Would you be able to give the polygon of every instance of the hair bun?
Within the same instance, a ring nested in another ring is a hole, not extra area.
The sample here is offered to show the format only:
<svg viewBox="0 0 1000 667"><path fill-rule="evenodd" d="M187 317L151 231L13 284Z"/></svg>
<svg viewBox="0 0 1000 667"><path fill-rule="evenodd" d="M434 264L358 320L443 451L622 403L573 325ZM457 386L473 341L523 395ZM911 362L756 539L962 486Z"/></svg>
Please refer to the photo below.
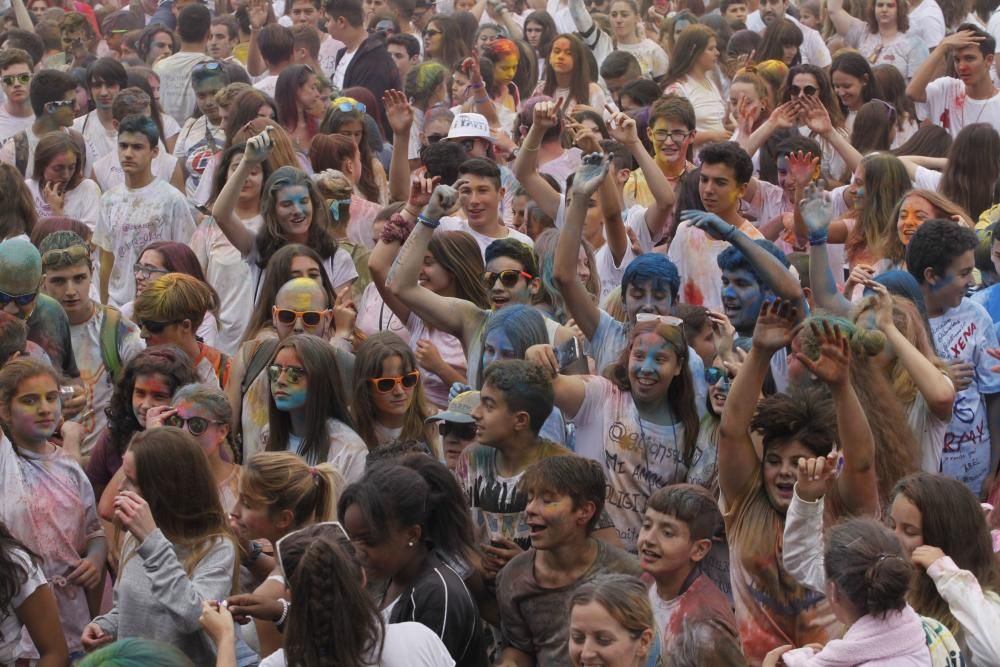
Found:
<svg viewBox="0 0 1000 667"><path fill-rule="evenodd" d="M867 601L868 613L874 615L881 615L889 611L901 609L905 603L905 599L910 587L913 570L912 565L901 556L893 554L880 554L877 560L873 562L865 573L865 579L868 586Z"/></svg>
<svg viewBox="0 0 1000 667"><path fill-rule="evenodd" d="M852 350L856 354L862 354L866 356L874 356L880 353L886 347L887 337L880 331L857 327L849 338Z"/></svg>

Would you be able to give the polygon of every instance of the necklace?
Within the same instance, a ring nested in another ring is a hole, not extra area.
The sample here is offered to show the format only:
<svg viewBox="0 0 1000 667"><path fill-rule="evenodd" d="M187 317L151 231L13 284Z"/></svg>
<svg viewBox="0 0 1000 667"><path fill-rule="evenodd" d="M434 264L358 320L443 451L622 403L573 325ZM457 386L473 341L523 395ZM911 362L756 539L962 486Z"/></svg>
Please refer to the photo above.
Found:
<svg viewBox="0 0 1000 667"><path fill-rule="evenodd" d="M652 473L649 460L649 448L646 435L643 424L643 418L638 405L633 399L633 405L635 405L637 422L640 430L640 439L639 446L643 454L643 461L646 473L645 477L648 494L647 498L653 494L655 490L652 484ZM673 411L670 409L670 416L671 420L670 424L671 432L671 436L675 447L677 446L675 422Z"/></svg>

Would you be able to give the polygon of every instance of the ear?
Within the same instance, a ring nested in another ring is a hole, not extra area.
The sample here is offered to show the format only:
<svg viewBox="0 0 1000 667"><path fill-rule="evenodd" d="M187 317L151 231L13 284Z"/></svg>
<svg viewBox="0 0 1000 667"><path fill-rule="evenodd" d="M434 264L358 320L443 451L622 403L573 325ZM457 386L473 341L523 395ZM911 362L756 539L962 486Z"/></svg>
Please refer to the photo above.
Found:
<svg viewBox="0 0 1000 667"><path fill-rule="evenodd" d="M618 182L624 184L628 181L632 173L631 169L623 169L618 170L617 174L617 178Z"/></svg>
<svg viewBox="0 0 1000 667"><path fill-rule="evenodd" d="M654 636L652 629L646 627L638 639L637 655L642 658L644 658L648 656L651 649Z"/></svg>
<svg viewBox="0 0 1000 667"><path fill-rule="evenodd" d="M646 131L647 137L648 138L650 142L654 142L654 136L653 132L652 127L647 127Z"/></svg>
<svg viewBox="0 0 1000 667"><path fill-rule="evenodd" d="M404 528L404 533L405 539L408 546L415 546L421 542L422 538L422 529L418 524Z"/></svg>
<svg viewBox="0 0 1000 667"><path fill-rule="evenodd" d="M9 423L11 420L11 415L9 405L5 403L0 403L0 418L5 422ZM11 359L18 358L16 356L20 354L16 352L12 355Z"/></svg>
<svg viewBox="0 0 1000 667"><path fill-rule="evenodd" d="M532 296L538 294L541 288L541 277L534 277L529 283L529 291Z"/></svg>
<svg viewBox="0 0 1000 667"><path fill-rule="evenodd" d="M119 126L119 121L114 119L112 119L112 124L116 134Z"/></svg>
<svg viewBox="0 0 1000 667"><path fill-rule="evenodd" d="M924 269L923 275L924 281L927 285L932 286L938 281L938 277L935 271L930 266Z"/></svg>
<svg viewBox="0 0 1000 667"><path fill-rule="evenodd" d="M158 142L151 147L151 152L154 159L158 154L159 152L159 142Z"/></svg>
<svg viewBox="0 0 1000 667"><path fill-rule="evenodd" d="M577 516L577 524L583 527L587 526L596 514L596 506L594 502L590 501L586 501L576 510Z"/></svg>
<svg viewBox="0 0 1000 667"><path fill-rule="evenodd" d="M280 511L275 518L273 522L275 528L284 533L292 528L294 520L294 515L292 510L286 509Z"/></svg>
<svg viewBox="0 0 1000 667"><path fill-rule="evenodd" d="M512 416L514 429L515 431L526 430L530 430L531 427L529 414L525 411L514 412Z"/></svg>
<svg viewBox="0 0 1000 667"><path fill-rule="evenodd" d="M691 560L697 563L703 560L711 550L712 544L712 539L700 539L691 544L690 555Z"/></svg>
<svg viewBox="0 0 1000 667"><path fill-rule="evenodd" d="M191 332L193 336L197 332L190 319L185 319L180 323L182 329Z"/></svg>

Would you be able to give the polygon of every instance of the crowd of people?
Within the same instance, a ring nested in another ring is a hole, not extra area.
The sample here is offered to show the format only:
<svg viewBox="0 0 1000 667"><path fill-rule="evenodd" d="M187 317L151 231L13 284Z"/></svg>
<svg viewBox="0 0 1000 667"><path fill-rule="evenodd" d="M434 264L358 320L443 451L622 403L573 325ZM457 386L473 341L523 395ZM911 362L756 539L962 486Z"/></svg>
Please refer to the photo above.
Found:
<svg viewBox="0 0 1000 667"><path fill-rule="evenodd" d="M0 0L0 667L278 667L581 667L1000 667L1000 243L1000 11L997 0L132 0Z"/></svg>

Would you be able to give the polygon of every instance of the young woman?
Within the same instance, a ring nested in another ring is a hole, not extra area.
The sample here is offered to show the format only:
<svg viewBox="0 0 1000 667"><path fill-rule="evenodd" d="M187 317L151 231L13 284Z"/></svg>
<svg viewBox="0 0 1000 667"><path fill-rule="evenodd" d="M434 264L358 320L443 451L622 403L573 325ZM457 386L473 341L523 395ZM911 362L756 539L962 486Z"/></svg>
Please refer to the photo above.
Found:
<svg viewBox="0 0 1000 667"><path fill-rule="evenodd" d="M424 59L437 61L452 71L457 70L459 65L471 54L465 40L462 36L460 27L456 20L450 16L436 15L428 21L423 30Z"/></svg>
<svg viewBox="0 0 1000 667"><path fill-rule="evenodd" d="M0 440L0 494L2 501L0 520L15 538L39 557L44 578L51 582L64 640L41 634L50 653L58 645L75 656L81 655L80 632L99 607L107 547L97 515L93 492L78 462L51 441L61 420L60 378L48 364L31 358L19 358L6 363L0 371L0 422L7 437ZM17 647L14 657L18 659L35 657L30 641Z"/></svg>
<svg viewBox="0 0 1000 667"><path fill-rule="evenodd" d="M291 137L297 150L303 153L307 151L312 138L317 132L319 121L326 109L320 100L317 75L309 65L290 65L279 74L275 87L275 100L278 111L278 120Z"/></svg>
<svg viewBox="0 0 1000 667"><path fill-rule="evenodd" d="M95 181L84 178L83 169L84 157L80 147L70 135L60 132L52 132L41 137L35 149L34 174L24 181L33 198L36 210L43 217L68 217L82 221L92 229L96 228L101 192Z"/></svg>
<svg viewBox="0 0 1000 667"><path fill-rule="evenodd" d="M465 353L458 339L428 326L385 288L385 277L404 240L391 234L383 234L381 241L373 252L370 264L375 285L389 310L409 331L408 345L418 357L418 362L424 370L421 380L429 402L446 410L450 385L455 382L465 382L467 367ZM469 234L458 231L448 231L435 234L430 243L420 273L421 284L439 295L464 299L483 309L490 309L488 292L481 279L485 268L479 246ZM407 437L419 437L415 432Z"/></svg>
<svg viewBox="0 0 1000 667"><path fill-rule="evenodd" d="M548 317L564 325L569 318L562 295L553 278L556 247L560 231L553 229L547 229L536 237L533 250L537 260L539 273L541 280L541 287L532 297L532 305L543 312ZM580 246L577 272L577 276L596 301L602 294L600 277L597 271L597 264L592 246L585 238ZM526 217L530 219L531 213L526 211ZM533 224L528 220L527 225Z"/></svg>
<svg viewBox="0 0 1000 667"><path fill-rule="evenodd" d="M733 125L737 128L734 138L739 134L749 135L763 124L770 115L777 96L772 96L768 85L755 67L738 69L732 77L729 89L729 109Z"/></svg>
<svg viewBox="0 0 1000 667"><path fill-rule="evenodd" d="M367 338L357 351L354 375L352 410L359 435L373 449L398 440L423 440L432 452L441 452L434 424L426 424L425 420L433 414L425 398L421 374L414 352L397 336L390 332L380 332ZM426 345L418 348L423 359L432 354ZM460 378L454 381L462 381L465 377L452 370L452 374ZM450 383L441 387L446 396ZM452 350L461 353L461 344Z"/></svg>
<svg viewBox="0 0 1000 667"><path fill-rule="evenodd" d="M38 557L20 541L13 537L6 526L0 521L0 664L15 664L18 655L17 646L20 640L23 628L27 628L28 634L38 653L37 666L42 667L54 667L68 664L70 656L60 627L50 621L58 616L59 611L52 587L47 581Z"/></svg>
<svg viewBox="0 0 1000 667"><path fill-rule="evenodd" d="M204 281L213 288L220 297L219 330L215 340L216 346L226 354L235 354L239 342L247 328L254 301L250 270L238 251L230 242L212 217L207 217L195 231L189 245L203 271ZM247 229L256 232L262 227L261 198L263 184L270 175L270 166L267 160L250 169L241 186L233 214ZM225 185L231 175L235 173L244 156L245 144L239 143L225 150L215 174L214 200Z"/></svg>
<svg viewBox="0 0 1000 667"><path fill-rule="evenodd" d="M880 99L874 99L863 104L854 116L851 134L851 144L862 155L882 151L888 151L893 143L896 126L897 113L894 107Z"/></svg>
<svg viewBox="0 0 1000 667"><path fill-rule="evenodd" d="M770 652L764 664L774 666L779 655L786 667L807 667L811 665L846 664L891 664L931 665L922 620L906 600L914 568L905 556L899 540L888 529L871 519L857 518L835 525L827 531L824 558L827 596L837 618L847 629L842 639L831 641L823 648L782 646Z"/></svg>
<svg viewBox="0 0 1000 667"><path fill-rule="evenodd" d="M696 111L696 143L704 143L727 140L731 134L723 126L726 106L721 93L712 77L718 62L719 53L716 34L708 26L694 25L686 29L676 41L664 89L665 93L675 93L690 100Z"/></svg>
<svg viewBox="0 0 1000 667"><path fill-rule="evenodd" d="M519 65L520 56L516 43L509 39L497 39L487 45L483 52L483 57L489 59L493 64L493 86L487 92L498 107L504 109L510 113L516 112L520 105L523 93L513 81Z"/></svg>
<svg viewBox="0 0 1000 667"><path fill-rule="evenodd" d="M224 599L234 588L238 575L237 547L220 502L217 486L202 448L190 434L171 426L147 430L132 440L123 462L127 483L114 499L115 518L128 532L122 548L121 566L115 586L114 607L107 613L97 617L83 629L82 642L88 652L118 638L137 637L154 638L177 647L198 664L209 664L216 660L198 623L203 601Z"/></svg>
<svg viewBox="0 0 1000 667"><path fill-rule="evenodd" d="M610 460L618 463L607 468L609 497L648 497L657 487L685 481L695 453L699 419L695 403L695 385L687 365L688 351L679 318L644 320L640 319L632 328L630 341L615 363L609 366L604 377L558 374L559 363L551 346L539 345L528 350L524 358L552 370L555 405L576 428L576 452L607 465ZM624 540L626 548L634 551L642 516L637 502L626 506L610 503L607 509L620 534L634 537ZM609 428L621 433L620 437L608 438Z"/></svg>
<svg viewBox="0 0 1000 667"><path fill-rule="evenodd" d="M148 427L173 426L187 431L197 440L208 460L212 475L217 485L222 506L227 514L232 511L237 501L241 468L236 462L237 454L231 433L232 411L226 396L218 388L202 384L191 384L180 388L175 394L170 406L154 407L148 413Z"/></svg>
<svg viewBox="0 0 1000 667"><path fill-rule="evenodd" d="M833 60L830 71L830 78L840 102L840 108L845 117L845 127L849 132L853 127L854 119L864 103L882 97L870 65L860 54L852 51L845 51L838 54Z"/></svg>
<svg viewBox="0 0 1000 667"><path fill-rule="evenodd" d="M800 49L803 41L802 32L796 24L784 17L776 21L765 29L762 42L755 56L758 61L763 62L769 60L778 60L790 67L800 64L802 57Z"/></svg>
<svg viewBox="0 0 1000 667"><path fill-rule="evenodd" d="M805 97L810 97L820 102L829 115L830 122L835 131L842 135L845 139L849 139L849 132L845 127L844 116L831 84L829 75L823 70L811 65L799 65L789 69L780 93L780 103L785 104L791 101L797 101ZM823 176L829 182L838 182L846 169L845 162L829 141L821 136L816 136L807 126L804 106L796 116L795 122L800 132L817 140L821 146L823 157L820 165Z"/></svg>
<svg viewBox="0 0 1000 667"><path fill-rule="evenodd" d="M121 380L116 386L107 409L108 427L95 446L86 470L96 496L101 498L106 487L121 467L124 454L134 435L147 428L147 414L150 409L159 406L168 406L175 392L183 385L199 382L190 358L174 345L146 349L137 355L125 366ZM100 514L110 520L111 510L102 506Z"/></svg>
<svg viewBox="0 0 1000 667"><path fill-rule="evenodd" d="M552 43L558 34L555 23L551 16L546 11L533 11L525 18L523 31L525 40L535 52L538 63L538 76L544 79L545 71L545 65L548 61Z"/></svg>
<svg viewBox="0 0 1000 667"><path fill-rule="evenodd" d="M38 219L34 198L24 179L14 166L0 163L0 241L6 240L23 236L30 236Z"/></svg>
<svg viewBox="0 0 1000 667"><path fill-rule="evenodd" d="M569 601L569 658L575 667L601 663L607 667L642 667L648 664L649 656L657 654L655 622L646 584L635 577L621 574L599 575L576 589Z"/></svg>
<svg viewBox="0 0 1000 667"><path fill-rule="evenodd" d="M353 421L348 410L334 352L327 342L310 335L292 335L280 342L267 370L271 393L269 404L269 426L262 431L261 438L265 451L290 451L301 456L312 465L329 461L348 482L359 479L363 473L368 447L353 429Z"/></svg>
<svg viewBox="0 0 1000 667"><path fill-rule="evenodd" d="M894 66L908 82L928 55L928 47L937 45L924 45L918 37L909 35L909 3L905 0L875 0L867 5L867 14L864 20L851 15L844 7L844 0L833 0L827 4L827 13L837 32L848 46L857 50L872 66L885 64Z"/></svg>
<svg viewBox="0 0 1000 667"><path fill-rule="evenodd" d="M133 269L136 287L136 299L155 280L169 273L185 274L202 282L208 284L200 262L190 245L171 241L154 241L143 249ZM208 310L196 334L207 344L213 347L216 343L220 332L219 321L212 312ZM135 321L135 300L121 307L122 315L128 319Z"/></svg>
<svg viewBox="0 0 1000 667"><path fill-rule="evenodd" d="M409 467L387 463L373 468L361 481L348 487L338 501L338 512L352 541L360 551L369 578L382 582L375 594L377 606L389 623L413 620L428 625L441 639L458 666L467 667L487 665L486 649L478 612L473 599L459 574L440 559L435 553L455 555L462 553L465 546L460 537L463 531L471 536L472 528L467 508L453 499L430 502L431 488L422 475Z"/></svg>
<svg viewBox="0 0 1000 667"><path fill-rule="evenodd" d="M338 247L330 229L329 213L311 178L299 170L289 167L282 167L273 172L264 184L262 206L263 225L259 233L254 233L235 217L234 212L242 186L252 169L266 159L272 144L267 130L247 143L243 158L222 189L213 208L213 216L222 231L249 264L255 295L259 296L261 283L271 256L285 243L301 243L315 249L324 260L324 267L332 283L338 291L350 285L357 277L351 257Z"/></svg>
<svg viewBox="0 0 1000 667"><path fill-rule="evenodd" d="M948 154L948 162L941 174L936 190L963 208L975 222L997 199L1000 186L1000 164L989 157L1000 153L1000 135L991 125L979 123L964 127L956 137ZM928 189L935 189L934 176L930 171L918 167L914 185Z"/></svg>
<svg viewBox="0 0 1000 667"><path fill-rule="evenodd" d="M340 134L353 140L361 153L362 174L358 182L358 190L367 200L384 205L388 204L388 185L384 168L372 153L368 135L368 129L364 119L367 108L352 98L341 97L332 101L320 125L320 134Z"/></svg>
<svg viewBox="0 0 1000 667"><path fill-rule="evenodd" d="M633 0L615 0L610 3L608 13L611 24L613 49L630 52L638 60L643 74L659 81L667 74L668 66L667 54L660 45L651 39L640 36L639 27L641 17L638 4ZM600 109L604 107L594 107Z"/></svg>
<svg viewBox="0 0 1000 667"><path fill-rule="evenodd" d="M886 64L873 66L873 72L876 84L881 93L881 99L893 105L896 111L896 126L891 148L898 148L908 141L919 129L916 110L913 102L905 93L906 81L901 73L894 66Z"/></svg>
<svg viewBox="0 0 1000 667"><path fill-rule="evenodd" d="M885 253L891 267L903 269L905 264L906 247L919 226L927 219L950 219L970 228L974 226L968 215L961 207L935 191L920 189L915 189L908 192L901 198L893 216L896 221L896 234L890 236Z"/></svg>
<svg viewBox="0 0 1000 667"><path fill-rule="evenodd" d="M572 34L560 34L553 40L545 68L544 81L540 84L541 94L548 96L554 100L563 98L563 109L572 109L575 104L583 104L602 111L607 100L599 86L591 81L588 61L585 55L585 47L580 38Z"/></svg>

